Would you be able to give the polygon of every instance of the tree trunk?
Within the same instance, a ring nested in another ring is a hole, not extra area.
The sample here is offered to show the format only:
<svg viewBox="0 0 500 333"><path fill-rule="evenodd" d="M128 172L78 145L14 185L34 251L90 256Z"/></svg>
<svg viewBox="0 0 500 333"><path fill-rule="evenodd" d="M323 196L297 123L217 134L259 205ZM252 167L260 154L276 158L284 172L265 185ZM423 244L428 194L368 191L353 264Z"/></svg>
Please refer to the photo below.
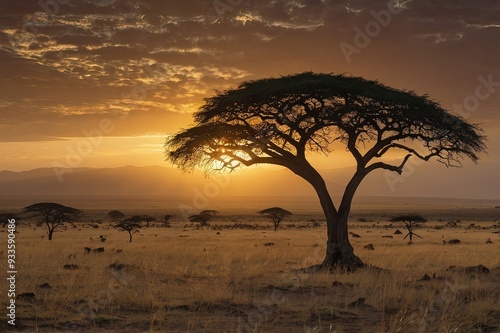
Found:
<svg viewBox="0 0 500 333"><path fill-rule="evenodd" d="M132 242L132 234L133 233L129 232L129 242Z"/></svg>
<svg viewBox="0 0 500 333"><path fill-rule="evenodd" d="M52 240L54 230L50 228L48 230L48 239L49 241Z"/></svg>
<svg viewBox="0 0 500 333"><path fill-rule="evenodd" d="M323 269L334 269L338 268L347 271L351 271L365 266L362 260L354 254L354 249L349 241L348 228L348 215L338 214L337 218L332 223L332 234L329 234L327 242L326 256L321 264L316 268Z"/></svg>
<svg viewBox="0 0 500 333"><path fill-rule="evenodd" d="M350 204L341 206L341 210L337 211L329 194L328 190L324 181L318 172L310 181L317 193L327 221L327 242L325 258L321 264L310 267L310 270L338 269L349 271L365 266L361 259L354 254L354 250L349 240L348 229L348 219L350 208ZM343 198L342 202L344 204L345 194L352 192L347 190L351 184L349 184ZM355 189L351 194L354 194Z"/></svg>
<svg viewBox="0 0 500 333"><path fill-rule="evenodd" d="M331 233L328 238L326 258L320 266L325 267L337 267L343 270L351 271L365 266L362 260L354 254L354 250L349 240L348 227L348 222L352 201L355 193L360 183L366 175L363 168L361 171L357 171L347 185L344 192L339 209L332 224Z"/></svg>

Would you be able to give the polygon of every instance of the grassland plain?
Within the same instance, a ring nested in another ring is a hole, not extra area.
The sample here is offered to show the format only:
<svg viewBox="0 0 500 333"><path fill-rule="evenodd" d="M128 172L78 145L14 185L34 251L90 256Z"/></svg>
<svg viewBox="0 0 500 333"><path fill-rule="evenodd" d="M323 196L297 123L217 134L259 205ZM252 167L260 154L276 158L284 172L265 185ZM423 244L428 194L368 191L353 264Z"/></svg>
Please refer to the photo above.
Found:
<svg viewBox="0 0 500 333"><path fill-rule="evenodd" d="M173 219L171 228L154 227L143 228L130 244L127 235L113 228L109 221L98 219L106 215L104 211L88 211L85 220L58 230L50 242L46 240L45 230L21 223L17 229L18 294L33 292L35 296L18 299L16 331L2 322L0 328L8 331L45 332L378 332L500 332L500 326L500 228L497 221L498 209L462 208L454 210L428 210L425 215L432 220L415 232L423 237L409 245L401 224L387 222L388 211L383 209L359 209L353 214L351 223L352 241L358 255L372 267L351 273L329 272L310 274L299 269L321 262L324 254L325 226L320 214L308 212L299 213L283 223L283 229L273 232L270 223L255 215L232 214L211 222L210 227L200 228L195 224ZM85 246L93 249L104 247L104 253L91 252L86 255ZM2 265L6 262L6 252L2 247L0 258ZM459 239L461 244L448 244L452 239ZM483 264L490 272L482 268L469 268ZM2 308L6 308L6 298L2 296ZM0 237L4 240L7 236L3 228ZM4 281L2 289L3 296L7 286ZM398 228L404 234L394 234ZM373 244L374 250L364 247Z"/></svg>

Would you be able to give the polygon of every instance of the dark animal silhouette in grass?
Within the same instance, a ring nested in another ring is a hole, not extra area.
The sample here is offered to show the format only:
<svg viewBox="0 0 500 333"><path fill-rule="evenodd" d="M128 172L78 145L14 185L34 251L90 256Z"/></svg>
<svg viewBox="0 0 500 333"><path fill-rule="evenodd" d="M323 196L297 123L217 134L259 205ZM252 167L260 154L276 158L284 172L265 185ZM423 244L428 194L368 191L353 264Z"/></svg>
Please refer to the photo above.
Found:
<svg viewBox="0 0 500 333"><path fill-rule="evenodd" d="M410 242L412 242L413 235L417 237L422 238L422 237L414 233L413 230L416 227L420 226L421 223L424 223L428 220L426 219L420 215L416 214L408 214L406 215L401 215L395 216L390 219L390 222L404 222L405 226L405 227L408 231L407 235L403 238L406 239L409 235Z"/></svg>
<svg viewBox="0 0 500 333"><path fill-rule="evenodd" d="M123 231L124 231L128 232L129 236L129 242L132 242L133 236L135 233L139 233L139 229L141 228L141 224L132 220L125 220L114 226L114 227Z"/></svg>
<svg viewBox="0 0 500 333"><path fill-rule="evenodd" d="M23 209L23 213L34 213L42 215L42 219L37 223L37 226L45 225L47 229L48 240L52 240L54 231L56 228L62 225L66 222L72 222L81 212L77 209L56 203L37 203L32 205L28 206Z"/></svg>
<svg viewBox="0 0 500 333"><path fill-rule="evenodd" d="M190 216L189 219L192 222L199 222L202 227L207 225L208 221L217 216L221 213L220 212L216 210L206 210L202 211L198 214Z"/></svg>
<svg viewBox="0 0 500 333"><path fill-rule="evenodd" d="M346 271L365 266L362 260L354 254L354 249L348 237L348 221L354 196L360 184L373 171L382 169L386 171L388 184L393 186L400 179L391 172L401 174L410 157L426 161L434 159L448 166L461 166L462 159L469 158L475 162L479 159L478 154L486 150L485 137L479 127L449 112L426 95L418 95L411 91L395 89L374 81L344 75L306 72L273 78L267 78L243 82L234 88L216 92L215 96L209 97L194 115L195 124L167 138L165 145L166 157L183 171L192 171L198 167L206 169L207 173L229 172L257 164L272 164L286 168L309 183L317 194L326 219L326 256L321 264L310 267L310 271L338 267ZM341 199L337 203L332 197L322 176L309 161L309 152L330 155L334 141L343 144L356 162L352 175L346 186ZM404 153L404 157L392 164L382 157L394 152ZM418 151L412 147L420 143Z"/></svg>
<svg viewBox="0 0 500 333"><path fill-rule="evenodd" d="M285 217L292 215L292 213L282 208L278 207L271 207L273 208L268 208L261 211L259 213L264 216L270 219L273 223L274 227L274 231L278 231L280 224Z"/></svg>

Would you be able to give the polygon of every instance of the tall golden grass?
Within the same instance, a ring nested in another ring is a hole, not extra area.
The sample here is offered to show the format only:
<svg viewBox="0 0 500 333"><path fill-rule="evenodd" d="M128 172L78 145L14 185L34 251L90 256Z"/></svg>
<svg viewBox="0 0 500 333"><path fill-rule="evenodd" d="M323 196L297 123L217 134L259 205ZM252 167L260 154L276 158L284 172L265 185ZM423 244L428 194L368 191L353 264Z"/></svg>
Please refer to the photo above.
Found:
<svg viewBox="0 0 500 333"><path fill-rule="evenodd" d="M127 235L103 223L98 230L82 225L57 232L51 242L45 238L43 229L19 225L17 237L18 276L17 293L35 292L36 300L19 300L17 312L19 327L31 332L107 331L126 332L436 332L498 332L500 325L500 238L491 227L493 222L482 222L480 228L467 229L463 227L437 230L430 225L416 231L423 239L417 239L409 246L403 235L394 235L395 228L355 222L350 229L362 237L352 239L357 254L372 267L351 273L334 272L309 274L299 269L321 262L324 253L325 227L290 228L273 232L265 225L256 230L198 228L182 223L174 223L172 228L143 228L130 244ZM463 271L449 266L474 266L480 264L490 268L490 274ZM96 248L103 246L106 252L85 254L84 247ZM455 238L460 239L462 244L452 245L442 243ZM63 269L68 264L78 265L76 270ZM106 235L107 241L99 242L99 234ZM363 249L370 242L376 250ZM6 255L2 253L0 260L6 263ZM40 288L46 282L51 288ZM484 244L489 237L493 244ZM431 279L422 279L426 273Z"/></svg>

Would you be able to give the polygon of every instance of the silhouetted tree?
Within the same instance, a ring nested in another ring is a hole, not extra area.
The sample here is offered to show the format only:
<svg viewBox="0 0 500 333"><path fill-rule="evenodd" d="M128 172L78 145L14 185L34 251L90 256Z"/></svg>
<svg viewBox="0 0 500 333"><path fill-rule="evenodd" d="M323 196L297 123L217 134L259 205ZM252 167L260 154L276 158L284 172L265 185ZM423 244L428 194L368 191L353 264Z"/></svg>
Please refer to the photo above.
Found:
<svg viewBox="0 0 500 333"><path fill-rule="evenodd" d="M143 217L139 215L134 215L130 217L124 220L124 221L128 222L141 223L139 222L143 221Z"/></svg>
<svg viewBox="0 0 500 333"><path fill-rule="evenodd" d="M292 213L286 210L279 207L274 207L266 209L265 209L259 212L261 214L272 220L274 225L274 231L277 231L282 220L287 216L292 215Z"/></svg>
<svg viewBox="0 0 500 333"><path fill-rule="evenodd" d="M24 213L37 213L42 215L43 219L39 221L38 226L45 225L47 228L48 240L52 240L54 231L57 227L64 224L64 222L71 222L77 215L81 213L79 210L74 208L55 203L38 203L25 207L23 210Z"/></svg>
<svg viewBox="0 0 500 333"><path fill-rule="evenodd" d="M114 210L107 213L108 218L109 217L114 221L118 221L124 218L125 216L121 211L117 210Z"/></svg>
<svg viewBox="0 0 500 333"><path fill-rule="evenodd" d="M146 223L145 227L149 227L151 222L155 221L155 218L147 215L134 215L129 218L125 219L124 221L137 223L141 224L141 222L146 222Z"/></svg>
<svg viewBox="0 0 500 333"><path fill-rule="evenodd" d="M403 238L405 239L409 236L411 243L412 241L413 236L415 236L421 238L423 238L422 237L414 233L413 230L414 228L427 221L425 218L420 215L414 214L409 214L405 215L401 215L395 216L390 219L391 222L404 222L405 226L408 231L407 235Z"/></svg>
<svg viewBox="0 0 500 333"><path fill-rule="evenodd" d="M173 216L174 215L170 215L168 214L164 216L163 221L163 226L167 228L171 226L170 224L170 220Z"/></svg>
<svg viewBox="0 0 500 333"><path fill-rule="evenodd" d="M315 269L338 266L348 269L364 266L362 260L355 255L348 236L348 219L354 194L362 181L372 171L381 169L401 173L411 156L427 161L433 158L448 166L460 166L460 160L466 157L476 162L479 153L485 150L485 138L478 126L448 112L426 95L420 96L410 91L397 90L363 78L329 74L317 74L308 72L282 77L243 82L237 88L217 93L214 97L208 98L194 115L195 125L168 138L165 143L166 157L184 171L193 170L196 166L206 168L207 172L219 172L257 164L273 164L287 168L311 184L317 193L327 221L327 237L326 256L322 263L310 268ZM330 153L334 142L343 143L356 161L353 175L346 187L338 206L334 204L324 180L320 174L308 161L307 152ZM400 161L393 164L383 158L386 153L401 152Z"/></svg>
<svg viewBox="0 0 500 333"><path fill-rule="evenodd" d="M219 212L215 210L205 210L199 213L200 214L190 216L189 219L192 222L199 222L202 227L207 225L208 221L219 214Z"/></svg>
<svg viewBox="0 0 500 333"><path fill-rule="evenodd" d="M9 224L9 220L16 220L16 223L20 221L20 219L21 219L19 215L14 213L3 213L1 214L0 215L0 220L2 224L2 227L4 227Z"/></svg>
<svg viewBox="0 0 500 333"><path fill-rule="evenodd" d="M156 219L154 217L146 215L145 214L142 218L143 221L146 222L146 226L144 226L148 228L150 227L150 223L155 221Z"/></svg>
<svg viewBox="0 0 500 333"><path fill-rule="evenodd" d="M140 228L141 228L141 224L137 222L131 221L130 219L121 222L114 226L114 227L122 230L123 231L127 231L129 235L129 242L132 242L133 234L138 233Z"/></svg>

